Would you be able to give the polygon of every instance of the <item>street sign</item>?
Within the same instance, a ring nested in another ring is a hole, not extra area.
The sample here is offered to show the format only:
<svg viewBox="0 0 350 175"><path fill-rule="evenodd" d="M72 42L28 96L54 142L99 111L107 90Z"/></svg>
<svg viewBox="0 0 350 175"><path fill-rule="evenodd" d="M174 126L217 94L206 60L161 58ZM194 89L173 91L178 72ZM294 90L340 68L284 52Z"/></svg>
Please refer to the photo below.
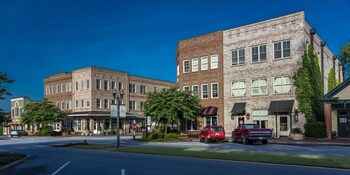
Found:
<svg viewBox="0 0 350 175"><path fill-rule="evenodd" d="M111 118L117 118L118 116L118 106L116 105L111 105ZM119 117L121 118L125 118L126 116L126 109L125 105L120 105L120 110Z"/></svg>

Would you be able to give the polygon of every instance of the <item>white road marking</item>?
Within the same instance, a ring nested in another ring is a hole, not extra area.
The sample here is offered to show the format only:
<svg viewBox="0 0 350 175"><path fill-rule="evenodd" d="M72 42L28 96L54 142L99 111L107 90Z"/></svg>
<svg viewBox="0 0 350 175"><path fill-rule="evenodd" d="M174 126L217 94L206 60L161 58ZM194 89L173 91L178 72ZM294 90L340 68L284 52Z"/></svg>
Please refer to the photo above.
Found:
<svg viewBox="0 0 350 175"><path fill-rule="evenodd" d="M54 172L50 175L56 175L58 173L64 168L72 162L70 161L67 162L60 167Z"/></svg>

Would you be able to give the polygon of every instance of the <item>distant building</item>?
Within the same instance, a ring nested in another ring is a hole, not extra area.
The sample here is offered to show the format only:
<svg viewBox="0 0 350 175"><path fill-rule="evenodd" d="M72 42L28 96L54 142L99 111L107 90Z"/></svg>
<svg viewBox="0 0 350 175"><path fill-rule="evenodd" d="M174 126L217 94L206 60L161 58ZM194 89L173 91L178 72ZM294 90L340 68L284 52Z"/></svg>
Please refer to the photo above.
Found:
<svg viewBox="0 0 350 175"><path fill-rule="evenodd" d="M63 111L67 112L68 117L63 120L63 128L71 130L75 134L89 135L90 134L109 134L113 132L116 127L116 121L110 117L111 111L110 105L115 103L113 96L113 91L123 91L124 94L122 102L125 106L127 114L125 118L121 119L121 126L124 134L130 133L130 125L135 122L141 127L144 121L145 117L143 113L144 108L144 104L147 98L146 93L170 88L175 86L173 83L154 79L131 75L126 72L117 71L105 68L93 67L93 66L75 70L71 72L58 74L47 77L44 81L45 85L45 98L52 102Z"/></svg>
<svg viewBox="0 0 350 175"><path fill-rule="evenodd" d="M293 128L303 128L305 121L302 114L298 112L294 86L292 77L296 72L307 44L313 44L315 51L319 58L325 93L328 91L327 86L329 69L335 68L337 82L342 82L342 68L340 63L319 36L305 19L304 11L291 14L264 21L203 35L180 41L177 48L177 85L179 89L191 92L200 97L203 108L199 121L204 119L204 122L197 122L197 130L206 125L224 125L227 137L241 123L256 123L260 127L273 129L274 137L287 136Z"/></svg>

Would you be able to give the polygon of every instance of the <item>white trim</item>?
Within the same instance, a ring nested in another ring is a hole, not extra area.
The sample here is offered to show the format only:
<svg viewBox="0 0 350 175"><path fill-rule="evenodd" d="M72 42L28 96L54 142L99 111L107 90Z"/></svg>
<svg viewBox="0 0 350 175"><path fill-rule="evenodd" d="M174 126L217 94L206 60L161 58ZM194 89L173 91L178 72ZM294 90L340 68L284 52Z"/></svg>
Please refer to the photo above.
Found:
<svg viewBox="0 0 350 175"><path fill-rule="evenodd" d="M209 91L209 85L207 84L201 84L201 99L209 99L210 96ZM207 96L209 97L205 98L203 96L203 86L207 86Z"/></svg>
<svg viewBox="0 0 350 175"><path fill-rule="evenodd" d="M201 64L200 69L200 70L204 71L203 70L208 70L209 68L209 59L208 61L209 57L208 56L204 56L200 58L200 66ZM204 60L206 60L206 68L204 69L202 68L204 67L203 64Z"/></svg>
<svg viewBox="0 0 350 175"><path fill-rule="evenodd" d="M215 69L219 68L219 58L218 54L214 54L210 56L210 69ZM216 63L214 61L213 63L213 58L216 58ZM213 65L215 65L216 64L216 67L213 67ZM213 64L214 62L215 64Z"/></svg>
<svg viewBox="0 0 350 175"><path fill-rule="evenodd" d="M183 73L189 73L191 70L191 61L189 60L183 60ZM188 71L184 71L186 70L185 67L185 62L189 62L189 64L190 66Z"/></svg>
<svg viewBox="0 0 350 175"><path fill-rule="evenodd" d="M215 99L219 98L219 83L218 82L214 82L213 84L212 82L210 87L212 88L210 88L211 94L210 93L211 98ZM213 85L216 84L217 86L217 97L213 97Z"/></svg>
<svg viewBox="0 0 350 175"><path fill-rule="evenodd" d="M198 72L199 70L199 58L193 58L191 61L191 71L194 72ZM195 64L194 65L195 61L197 62L196 67L194 66ZM194 69L195 68L197 69Z"/></svg>

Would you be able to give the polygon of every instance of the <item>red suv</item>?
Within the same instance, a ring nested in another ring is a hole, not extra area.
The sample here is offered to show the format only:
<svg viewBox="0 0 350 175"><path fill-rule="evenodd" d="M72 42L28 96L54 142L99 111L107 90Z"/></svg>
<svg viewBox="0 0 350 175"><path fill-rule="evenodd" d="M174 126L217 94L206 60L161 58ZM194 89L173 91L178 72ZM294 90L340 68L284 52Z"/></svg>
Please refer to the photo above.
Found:
<svg viewBox="0 0 350 175"><path fill-rule="evenodd" d="M199 135L199 138L201 142L217 141L221 141L225 140L225 135L224 128L221 126L205 126L201 131Z"/></svg>

